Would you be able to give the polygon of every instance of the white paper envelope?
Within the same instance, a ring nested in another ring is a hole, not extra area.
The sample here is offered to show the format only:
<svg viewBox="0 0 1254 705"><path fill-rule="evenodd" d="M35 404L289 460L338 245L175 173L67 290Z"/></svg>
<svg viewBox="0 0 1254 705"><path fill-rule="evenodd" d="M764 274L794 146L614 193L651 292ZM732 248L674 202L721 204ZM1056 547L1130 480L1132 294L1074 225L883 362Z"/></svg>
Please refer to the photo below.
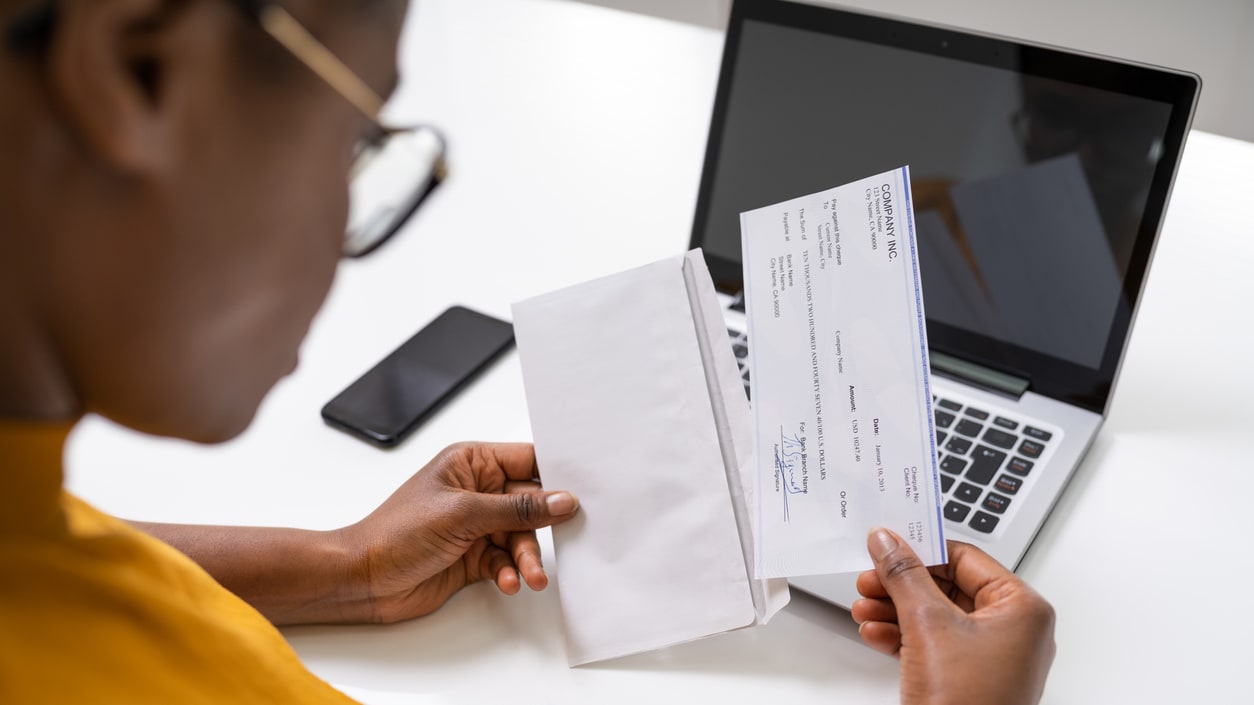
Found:
<svg viewBox="0 0 1254 705"><path fill-rule="evenodd" d="M581 499L579 516L553 528L557 579L571 666L658 648L765 621L788 601L786 582L752 579L753 535L746 489L753 457L751 420L713 287L699 251L517 303L512 309L538 462L545 486L571 490Z"/></svg>

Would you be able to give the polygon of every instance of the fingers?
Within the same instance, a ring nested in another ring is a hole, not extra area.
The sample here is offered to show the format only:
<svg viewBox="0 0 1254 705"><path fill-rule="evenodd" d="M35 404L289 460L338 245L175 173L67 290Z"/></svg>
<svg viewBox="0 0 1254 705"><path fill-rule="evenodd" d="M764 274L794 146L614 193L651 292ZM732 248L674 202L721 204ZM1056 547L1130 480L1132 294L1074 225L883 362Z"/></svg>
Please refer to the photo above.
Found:
<svg viewBox="0 0 1254 705"><path fill-rule="evenodd" d="M877 528L869 533L867 541L868 550L875 565L875 572L884 590L896 605L898 611L905 620L912 609L941 602L950 603L935 584L932 574L908 545L887 529Z"/></svg>
<svg viewBox="0 0 1254 705"><path fill-rule="evenodd" d="M897 623L898 617L895 605L891 599L884 598L880 599L861 599L854 602L851 609L851 615L859 627L859 634L866 644L876 650L889 655L896 655L900 649L902 636L900 627Z"/></svg>
<svg viewBox="0 0 1254 705"><path fill-rule="evenodd" d="M517 570L516 574L531 590L538 591L545 589L548 583L548 577L543 567L540 547L534 531L497 530L491 534L491 544L507 549ZM530 494L545 496L537 483L530 481L512 481L505 484L504 491L505 495ZM508 595L517 591L516 586L513 591L507 591Z"/></svg>
<svg viewBox="0 0 1254 705"><path fill-rule="evenodd" d="M542 591L548 584L548 577L543 567L539 545L534 532L518 532L509 534L508 549L522 579L532 591Z"/></svg>
<svg viewBox="0 0 1254 705"><path fill-rule="evenodd" d="M501 541L494 539L487 543L478 561L479 577L492 579L503 593L510 595L516 594L524 582L532 591L541 591L548 586L548 576L543 567L539 545L534 531L506 533Z"/></svg>
<svg viewBox="0 0 1254 705"><path fill-rule="evenodd" d="M503 493L508 494L515 494L527 492L537 492L542 491L542 487L538 482L532 481L510 481L505 483Z"/></svg>
<svg viewBox="0 0 1254 705"><path fill-rule="evenodd" d="M856 583L856 589L863 597L876 599L889 597L880 580L878 574L875 570L862 572L858 577Z"/></svg>
<svg viewBox="0 0 1254 705"><path fill-rule="evenodd" d="M578 500L573 494L564 491L548 492L533 491L507 494L469 493L463 505L463 522L481 536L489 536L496 533L529 531L547 526L570 518L578 508Z"/></svg>
<svg viewBox="0 0 1254 705"><path fill-rule="evenodd" d="M869 621L859 624L859 634L865 643L872 648L884 654L896 656L901 649L902 639L901 629L897 624L888 622Z"/></svg>
<svg viewBox="0 0 1254 705"><path fill-rule="evenodd" d="M855 601L851 608L851 615L855 622L859 624L872 621L885 622L897 622L897 612L894 603L887 599L861 599Z"/></svg>
<svg viewBox="0 0 1254 705"><path fill-rule="evenodd" d="M539 475L536 463L533 444L527 443L474 443L465 445L474 456L471 463L477 474L494 471L500 471L508 481L524 481L536 479Z"/></svg>
<svg viewBox="0 0 1254 705"><path fill-rule="evenodd" d="M962 593L972 598L976 607L980 605L980 593L991 585L1013 577L1013 573L976 546L958 542L948 542L949 563L947 569L948 576Z"/></svg>
<svg viewBox="0 0 1254 705"><path fill-rule="evenodd" d="M951 601L965 612L971 612L974 608L974 602L971 596L962 591L949 576L950 564L929 567L935 583L942 593L946 595ZM883 599L888 598L888 594L875 570L864 572L858 576L856 584L857 591L865 598L876 599ZM951 541L949 551L951 556L957 543Z"/></svg>
<svg viewBox="0 0 1254 705"><path fill-rule="evenodd" d="M494 581L501 592L507 595L516 594L520 589L520 582L519 575L509 554L499 547L488 545L480 555L479 564L479 572L481 576L486 577Z"/></svg>
<svg viewBox="0 0 1254 705"><path fill-rule="evenodd" d="M537 475L533 445L525 443L466 443L452 446L444 453L437 481L459 494L457 504L463 526L482 537L516 531L528 531L547 526L567 518L578 509L578 501L573 494L564 491L544 492L533 481Z"/></svg>
<svg viewBox="0 0 1254 705"><path fill-rule="evenodd" d="M534 492L541 489L537 481L539 477L532 443L464 443L449 447L445 454L459 459L463 462L454 463L468 469L473 484L452 483L453 487L486 493L499 493L512 494ZM526 529L538 528L554 523L558 518L574 513L579 503L570 492L549 492L538 497L512 499ZM537 499L545 504L535 504ZM516 523L510 526L521 526Z"/></svg>

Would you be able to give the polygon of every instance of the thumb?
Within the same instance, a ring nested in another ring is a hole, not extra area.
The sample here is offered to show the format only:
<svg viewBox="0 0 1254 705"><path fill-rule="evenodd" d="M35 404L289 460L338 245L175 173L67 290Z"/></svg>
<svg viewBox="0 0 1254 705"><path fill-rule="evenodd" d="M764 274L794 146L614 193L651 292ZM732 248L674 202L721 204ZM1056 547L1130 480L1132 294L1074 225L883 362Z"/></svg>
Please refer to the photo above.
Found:
<svg viewBox="0 0 1254 705"><path fill-rule="evenodd" d="M572 493L564 491L549 492L524 492L504 494L477 494L475 505L471 512L470 523L478 528L478 533L485 535L501 532L529 531L547 526L572 516L578 507L578 500Z"/></svg>
<svg viewBox="0 0 1254 705"><path fill-rule="evenodd" d="M945 597L932 579L932 575L913 550L894 533L888 529L876 528L869 533L867 543L868 551L875 565L875 569L880 581L897 608L899 619L904 618L916 608L934 601L946 602Z"/></svg>

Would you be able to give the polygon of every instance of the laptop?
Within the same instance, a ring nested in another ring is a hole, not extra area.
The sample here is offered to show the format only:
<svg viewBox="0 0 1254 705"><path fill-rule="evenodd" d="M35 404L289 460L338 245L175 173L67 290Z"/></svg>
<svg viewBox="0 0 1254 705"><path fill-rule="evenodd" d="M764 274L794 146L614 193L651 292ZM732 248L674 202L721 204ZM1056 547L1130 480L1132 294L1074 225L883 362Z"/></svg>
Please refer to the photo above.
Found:
<svg viewBox="0 0 1254 705"><path fill-rule="evenodd" d="M752 340L745 338L739 213L909 164L931 359L946 537L976 544L1011 568L1017 567L1101 427L1115 384L1200 89L1197 75L943 27L784 0L736 0L730 18L690 244L702 248L725 306L730 341L742 364ZM792 578L793 586L847 608L857 597L853 574Z"/></svg>

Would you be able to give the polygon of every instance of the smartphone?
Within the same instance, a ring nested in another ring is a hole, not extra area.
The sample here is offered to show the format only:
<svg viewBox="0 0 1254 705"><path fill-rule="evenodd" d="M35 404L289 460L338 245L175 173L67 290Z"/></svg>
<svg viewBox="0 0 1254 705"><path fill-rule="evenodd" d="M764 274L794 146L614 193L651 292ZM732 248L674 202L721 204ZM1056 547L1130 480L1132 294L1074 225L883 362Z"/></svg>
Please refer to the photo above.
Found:
<svg viewBox="0 0 1254 705"><path fill-rule="evenodd" d="M512 324L460 306L454 306L445 311L325 405L320 412L327 423L374 445L387 448L398 444L512 345L514 339Z"/></svg>

